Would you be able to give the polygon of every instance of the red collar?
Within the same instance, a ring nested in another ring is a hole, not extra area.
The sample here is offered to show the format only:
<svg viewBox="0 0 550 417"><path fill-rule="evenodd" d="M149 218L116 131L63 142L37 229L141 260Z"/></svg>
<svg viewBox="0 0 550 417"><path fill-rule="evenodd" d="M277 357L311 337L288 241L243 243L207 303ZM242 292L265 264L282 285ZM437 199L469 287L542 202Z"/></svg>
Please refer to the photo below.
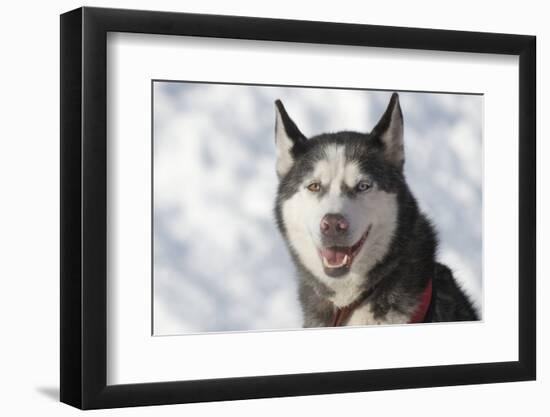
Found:
<svg viewBox="0 0 550 417"><path fill-rule="evenodd" d="M415 311L411 317L408 323L422 323L425 318L431 303L432 295L432 279L430 279L422 295L420 303Z"/></svg>
<svg viewBox="0 0 550 417"><path fill-rule="evenodd" d="M331 327L343 326L348 320L355 309L367 298L371 295L375 288L373 288L366 292L359 298L349 305L341 308L336 307L332 319ZM432 293L432 279L430 279L422 295L419 305L411 317L408 323L419 323L423 322L425 318L431 303Z"/></svg>

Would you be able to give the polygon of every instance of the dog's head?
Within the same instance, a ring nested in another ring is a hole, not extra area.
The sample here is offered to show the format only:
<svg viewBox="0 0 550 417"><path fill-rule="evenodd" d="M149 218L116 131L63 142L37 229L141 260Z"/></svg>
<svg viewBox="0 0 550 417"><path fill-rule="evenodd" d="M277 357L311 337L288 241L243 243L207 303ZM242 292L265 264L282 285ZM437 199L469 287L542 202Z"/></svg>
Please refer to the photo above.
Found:
<svg viewBox="0 0 550 417"><path fill-rule="evenodd" d="M378 123L370 133L344 132L319 135L308 139L302 133L287 113L281 101L276 101L276 125L275 129L277 161L276 170L280 181L276 209L278 224L295 258L316 277L330 286L337 281L362 280L370 268L380 261L387 252L396 228L398 212L397 193L404 183L403 176L404 153L403 146L403 119L398 96L394 93L385 112Z"/></svg>

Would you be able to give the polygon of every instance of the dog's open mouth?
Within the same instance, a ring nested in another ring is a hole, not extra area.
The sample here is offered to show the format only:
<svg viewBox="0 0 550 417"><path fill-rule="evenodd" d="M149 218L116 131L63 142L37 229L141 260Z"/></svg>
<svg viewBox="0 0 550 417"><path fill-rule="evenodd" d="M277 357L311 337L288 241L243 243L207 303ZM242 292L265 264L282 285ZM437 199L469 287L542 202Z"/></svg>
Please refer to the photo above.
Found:
<svg viewBox="0 0 550 417"><path fill-rule="evenodd" d="M348 272L352 264L355 257L361 249L368 236L371 227L370 225L361 237L354 245L345 247L340 246L326 247L319 250L319 253L321 257L325 273L332 277L338 277Z"/></svg>

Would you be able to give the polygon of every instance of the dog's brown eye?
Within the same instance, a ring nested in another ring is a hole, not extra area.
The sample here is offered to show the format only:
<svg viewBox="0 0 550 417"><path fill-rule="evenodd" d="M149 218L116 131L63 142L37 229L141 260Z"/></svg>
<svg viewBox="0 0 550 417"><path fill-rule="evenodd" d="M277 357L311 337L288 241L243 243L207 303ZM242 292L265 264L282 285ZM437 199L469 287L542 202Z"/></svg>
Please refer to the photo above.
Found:
<svg viewBox="0 0 550 417"><path fill-rule="evenodd" d="M321 184L318 182L313 182L307 186L307 189L312 192L319 192L321 188Z"/></svg>
<svg viewBox="0 0 550 417"><path fill-rule="evenodd" d="M372 188L372 184L370 181L366 181L360 181L356 186L356 191L359 192L365 192Z"/></svg>

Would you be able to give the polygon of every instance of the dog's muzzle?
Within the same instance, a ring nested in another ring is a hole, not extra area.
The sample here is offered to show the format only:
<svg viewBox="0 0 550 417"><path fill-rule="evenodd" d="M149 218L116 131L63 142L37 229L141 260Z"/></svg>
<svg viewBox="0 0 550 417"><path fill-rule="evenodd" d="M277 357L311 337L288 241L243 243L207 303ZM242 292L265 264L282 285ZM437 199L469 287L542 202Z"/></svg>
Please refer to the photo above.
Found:
<svg viewBox="0 0 550 417"><path fill-rule="evenodd" d="M371 226L369 226L358 241L351 246L324 246L319 251L324 271L329 277L339 277L345 275L349 270L355 257L361 249L368 236ZM328 227L327 229L331 234L338 233L347 233L349 226L346 221L346 225L345 229L331 231ZM336 229L340 226L336 224L335 226L330 226L331 229ZM334 220L337 222L340 220ZM327 236L325 233L323 236Z"/></svg>

